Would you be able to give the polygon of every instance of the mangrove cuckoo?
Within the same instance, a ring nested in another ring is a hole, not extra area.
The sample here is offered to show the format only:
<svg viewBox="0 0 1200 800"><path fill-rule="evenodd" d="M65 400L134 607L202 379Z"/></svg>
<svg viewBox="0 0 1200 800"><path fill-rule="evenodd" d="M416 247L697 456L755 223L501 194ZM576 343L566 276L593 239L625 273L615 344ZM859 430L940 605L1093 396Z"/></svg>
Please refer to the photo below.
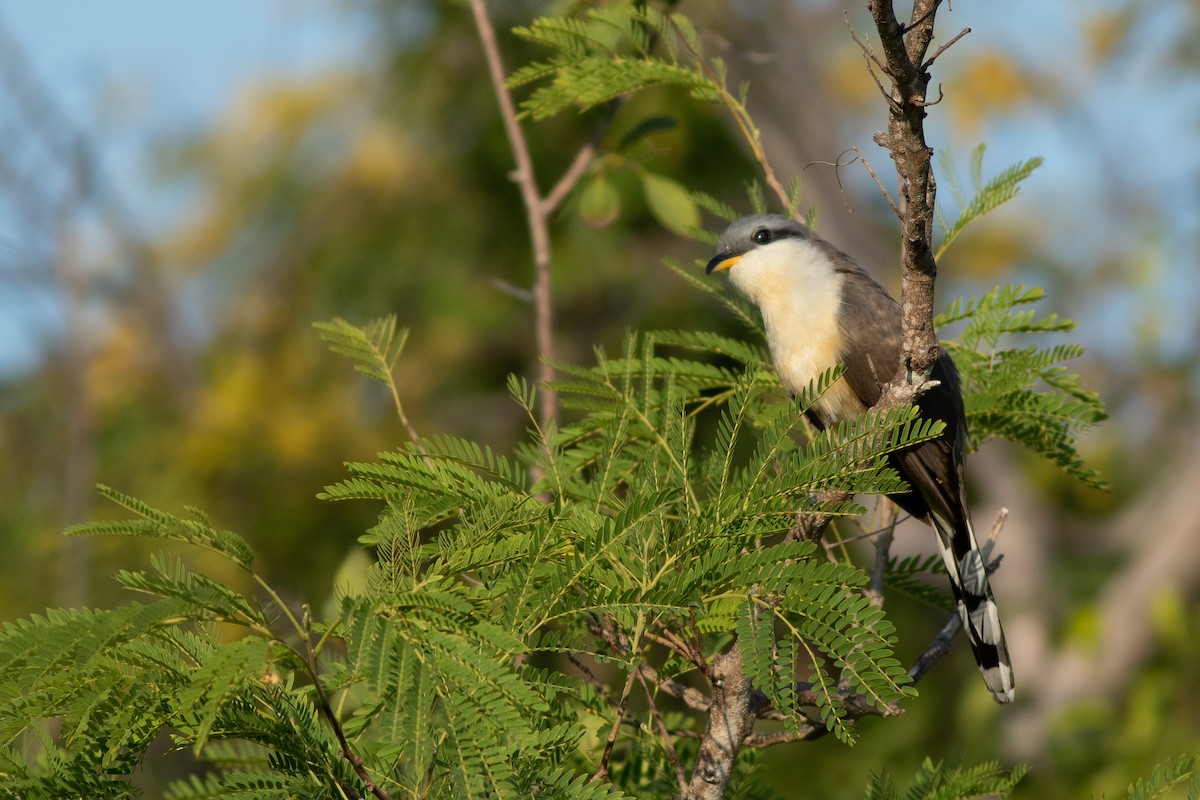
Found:
<svg viewBox="0 0 1200 800"><path fill-rule="evenodd" d="M882 387L898 369L900 356L901 310L899 304L850 258L794 220L778 215L757 215L735 220L719 238L717 255L708 263L706 273L727 271L730 282L760 308L772 357L784 389L795 396L831 367L844 365L842 376L818 398L806 414L822 430L859 415L878 401ZM890 498L911 515L932 525L967 637L988 689L998 703L1013 699L1014 681L1010 659L982 554L975 537L965 499L964 476L966 422L958 374L948 354L941 352L929 377L937 384L920 395L917 405L923 417L942 420L946 426L940 437L891 454L889 462L911 488Z"/></svg>

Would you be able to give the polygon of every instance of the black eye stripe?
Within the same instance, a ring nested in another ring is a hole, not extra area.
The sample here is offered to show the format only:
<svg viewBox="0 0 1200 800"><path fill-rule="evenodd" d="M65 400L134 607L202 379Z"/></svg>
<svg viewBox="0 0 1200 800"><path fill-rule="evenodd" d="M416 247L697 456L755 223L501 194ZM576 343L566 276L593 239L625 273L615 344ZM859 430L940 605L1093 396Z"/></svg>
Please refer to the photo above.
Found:
<svg viewBox="0 0 1200 800"><path fill-rule="evenodd" d="M804 231L786 227L775 228L761 227L754 230L750 237L752 242L758 245L763 245L787 238L804 238Z"/></svg>

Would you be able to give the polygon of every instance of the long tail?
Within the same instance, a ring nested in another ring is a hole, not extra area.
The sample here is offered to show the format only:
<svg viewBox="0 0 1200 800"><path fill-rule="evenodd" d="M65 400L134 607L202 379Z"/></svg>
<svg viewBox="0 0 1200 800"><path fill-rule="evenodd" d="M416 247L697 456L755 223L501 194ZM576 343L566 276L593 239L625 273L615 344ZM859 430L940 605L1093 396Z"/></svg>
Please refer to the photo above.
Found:
<svg viewBox="0 0 1200 800"><path fill-rule="evenodd" d="M972 650L985 682L994 699L1001 704L1013 701L1015 686L1012 666L997 607L988 578L983 554L978 545L969 521L957 528L935 514L930 514L931 519L937 532L938 546L949 576L959 612Z"/></svg>

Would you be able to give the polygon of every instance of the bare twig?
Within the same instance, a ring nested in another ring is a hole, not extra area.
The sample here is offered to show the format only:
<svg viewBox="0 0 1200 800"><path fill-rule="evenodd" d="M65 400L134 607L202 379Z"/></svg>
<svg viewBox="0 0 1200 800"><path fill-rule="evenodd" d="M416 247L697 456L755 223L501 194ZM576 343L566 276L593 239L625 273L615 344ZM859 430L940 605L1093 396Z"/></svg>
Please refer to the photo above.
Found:
<svg viewBox="0 0 1200 800"><path fill-rule="evenodd" d="M536 346L540 357L538 377L542 387L541 422L544 429L557 414L557 394L548 385L554 378L554 370L549 360L553 358L553 314L551 284L551 251L545 206L539 195L528 144L518 119L514 104L505 84L505 73L495 35L483 0L468 0L488 66L490 77L516 164L513 177L518 186L526 209L534 260L535 277L534 288Z"/></svg>
<svg viewBox="0 0 1200 800"><path fill-rule="evenodd" d="M515 285L499 277L493 277L491 281L492 286L500 292L524 303L534 304L534 295L532 291Z"/></svg>
<svg viewBox="0 0 1200 800"><path fill-rule="evenodd" d="M914 684L918 682L935 662L948 652L955 636L962 625L960 614L956 609L950 616L940 632L926 649L918 658L908 672ZM1002 560L1002 555L987 564L987 571L989 575L994 573L999 567ZM1007 509L1003 509L992 531L997 535L1007 515Z"/></svg>
<svg viewBox="0 0 1200 800"><path fill-rule="evenodd" d="M674 680L666 680L659 682L656 671L651 672L652 668L645 664L642 668L649 680L656 682L661 690L680 700L693 710L706 713L711 709L711 703L708 697L701 691L692 687L686 686Z"/></svg>
<svg viewBox="0 0 1200 800"><path fill-rule="evenodd" d="M963 37L971 32L971 28L967 27L962 30L957 34L941 46L927 59L920 66L920 71L925 71L947 50Z"/></svg>
<svg viewBox="0 0 1200 800"><path fill-rule="evenodd" d="M886 201L898 218L902 218L903 215L900 209L867 160L856 146L854 150L866 170L880 190Z"/></svg>
<svg viewBox="0 0 1200 800"><path fill-rule="evenodd" d="M542 202L543 211L548 216L558 209L569 193L583 176L598 152L600 142L603 140L622 101L618 98L611 101L605 107L604 115L593 133L591 140L579 150L572 162Z"/></svg>
<svg viewBox="0 0 1200 800"><path fill-rule="evenodd" d="M915 685L939 659L948 652L955 636L962 625L960 616L955 610L949 617L940 632L926 649L918 658L908 672Z"/></svg>
<svg viewBox="0 0 1200 800"><path fill-rule="evenodd" d="M987 538L989 542L994 544L998 539L1008 518L1009 512L1009 508L1001 508L999 511Z"/></svg>
<svg viewBox="0 0 1200 800"><path fill-rule="evenodd" d="M676 775L681 791L686 790L688 781L687 777L673 743L671 734L662 719L655 702L654 695L642 671L638 670L636 674L645 694L652 719L664 742L664 748L668 759Z"/></svg>
<svg viewBox="0 0 1200 800"><path fill-rule="evenodd" d="M540 196L529 148L511 96L506 86L505 73L494 29L488 16L484 0L468 0L487 64L490 78L516 165L512 178L519 188L526 211L533 254L535 278L532 296L535 312L535 341L539 356L538 380L541 386L540 422L543 431L557 414L558 406L557 392L549 386L555 376L552 360L554 355L552 279L552 256L549 232L550 217L586 172L593 159L619 105L619 99L610 102L590 141L579 150L571 164L546 196Z"/></svg>
<svg viewBox="0 0 1200 800"><path fill-rule="evenodd" d="M605 779L608 777L608 763L611 757L619 728L623 721L630 691L637 676L637 670L631 670L628 676L617 704L613 722L607 737L603 753L599 764L591 779L593 781Z"/></svg>
<svg viewBox="0 0 1200 800"><path fill-rule="evenodd" d="M941 350L932 323L933 295L936 267L932 247L932 224L936 188L931 169L932 151L925 142L923 126L929 80L925 56L933 36L936 12L941 0L915 0L909 25L903 27L896 18L891 0L869 0L868 5L880 37L885 73L890 81L888 130L876 139L891 152L901 183L900 199L902 254L902 314L901 359L894 379L884 387L880 408L911 404L926 388L929 373Z"/></svg>
<svg viewBox="0 0 1200 800"><path fill-rule="evenodd" d="M886 569L891 547L894 537L895 528L899 518L899 509L894 503L887 503L889 522L882 532L878 535L875 541L875 556L869 583L868 596L874 605L882 608L884 601L884 586Z"/></svg>
<svg viewBox="0 0 1200 800"><path fill-rule="evenodd" d="M886 72L886 66L879 59L870 45L859 38L851 25L848 12L844 11L844 23L850 34L852 40L860 49L868 63L869 68L872 64L881 71ZM869 69L873 77L875 77L873 69ZM881 92L883 89L876 78L876 83L880 86ZM885 97L888 96L886 90L884 92Z"/></svg>
<svg viewBox="0 0 1200 800"><path fill-rule="evenodd" d="M700 657L691 644L686 642L669 630L661 629L662 630L647 632L647 637L653 641L664 646L681 657L692 663L697 663Z"/></svg>

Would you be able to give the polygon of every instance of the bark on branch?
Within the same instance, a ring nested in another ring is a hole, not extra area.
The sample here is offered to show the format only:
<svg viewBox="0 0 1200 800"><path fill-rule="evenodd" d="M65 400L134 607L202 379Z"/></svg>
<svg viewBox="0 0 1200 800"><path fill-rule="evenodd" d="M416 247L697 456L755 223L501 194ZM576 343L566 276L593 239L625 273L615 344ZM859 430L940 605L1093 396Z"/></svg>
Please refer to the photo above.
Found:
<svg viewBox="0 0 1200 800"><path fill-rule="evenodd" d="M942 0L916 0L909 25L901 25L895 14L891 0L869 0L868 6L879 34L883 58L872 57L870 63L881 64L889 84L887 132L877 135L876 141L891 152L900 181L900 205L902 253L902 295L903 323L900 364L893 380L886 386L879 405L885 407L911 403L919 396L940 350L932 322L936 266L932 246L932 235L936 186L931 167L932 150L925 141L923 123L926 116L929 67L944 48L927 60L926 55L933 37L936 14Z"/></svg>
<svg viewBox="0 0 1200 800"><path fill-rule="evenodd" d="M708 722L702 739L697 761L684 796L685 800L720 800L724 795L735 765L737 753L752 730L760 709L756 693L744 673L740 647L735 644L730 650L715 657L711 665L712 697Z"/></svg>

